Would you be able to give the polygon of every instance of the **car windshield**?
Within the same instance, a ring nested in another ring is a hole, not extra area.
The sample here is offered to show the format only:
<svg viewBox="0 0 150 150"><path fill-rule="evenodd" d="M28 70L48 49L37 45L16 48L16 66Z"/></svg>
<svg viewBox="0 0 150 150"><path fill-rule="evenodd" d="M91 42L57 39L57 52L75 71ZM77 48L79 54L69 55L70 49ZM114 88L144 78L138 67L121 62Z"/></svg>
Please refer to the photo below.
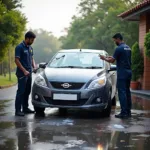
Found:
<svg viewBox="0 0 150 150"><path fill-rule="evenodd" d="M104 64L103 60L100 59L99 56L100 53L95 53L79 52L59 52L61 53L57 53L55 57L52 59L48 65L48 67L53 68L81 68L94 69L103 68Z"/></svg>

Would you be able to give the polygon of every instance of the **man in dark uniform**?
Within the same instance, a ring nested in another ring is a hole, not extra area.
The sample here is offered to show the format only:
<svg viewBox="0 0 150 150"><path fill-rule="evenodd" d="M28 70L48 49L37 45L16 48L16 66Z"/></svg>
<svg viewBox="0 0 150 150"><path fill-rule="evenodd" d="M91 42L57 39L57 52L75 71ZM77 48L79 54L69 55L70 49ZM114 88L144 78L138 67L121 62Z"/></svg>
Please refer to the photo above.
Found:
<svg viewBox="0 0 150 150"><path fill-rule="evenodd" d="M114 63L116 59L117 65L117 82L118 94L121 107L121 111L120 114L115 115L116 118L126 118L131 117L131 107L132 103L131 100L130 85L132 73L131 68L131 51L130 47L123 42L123 38L121 34L119 33L118 33L114 35L113 38L114 41L118 47L116 48L113 56L107 57L101 55L100 57L101 59L111 63Z"/></svg>
<svg viewBox="0 0 150 150"><path fill-rule="evenodd" d="M28 99L31 91L32 75L32 68L33 66L34 71L36 67L35 62L33 58L33 50L31 46L34 41L34 40L36 37L36 35L32 32L30 31L25 34L25 40L17 46L16 45L15 52L15 62L17 66L16 74L18 81L18 89L16 94L15 107L15 115L18 116L24 116L26 112L27 113L33 113L35 112L28 108Z"/></svg>

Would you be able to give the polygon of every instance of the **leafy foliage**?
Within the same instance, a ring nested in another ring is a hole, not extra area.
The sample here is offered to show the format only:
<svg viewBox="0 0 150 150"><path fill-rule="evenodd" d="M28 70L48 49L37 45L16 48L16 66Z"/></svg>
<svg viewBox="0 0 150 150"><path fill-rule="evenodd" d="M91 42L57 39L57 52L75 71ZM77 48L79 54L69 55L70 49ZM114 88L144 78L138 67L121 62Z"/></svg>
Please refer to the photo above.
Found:
<svg viewBox="0 0 150 150"><path fill-rule="evenodd" d="M150 32L148 32L145 37L145 42L144 43L145 49L145 53L148 58L150 58Z"/></svg>
<svg viewBox="0 0 150 150"><path fill-rule="evenodd" d="M103 49L109 52L109 53L113 53L113 50L115 46L112 41L112 37L115 33L119 32L123 34L126 43L130 46L132 46L138 39L138 23L136 22L121 21L117 16L119 14L125 11L131 7L141 1L139 0L135 1L129 0L105 0L101 1L97 0L81 0L81 1L78 8L79 12L78 18L77 16L73 16L73 20L68 30L68 35L60 38L62 42L62 48L66 49L73 48L80 48L78 47L84 48L99 49Z"/></svg>
<svg viewBox="0 0 150 150"><path fill-rule="evenodd" d="M26 19L24 15L23 15L20 11L16 10L13 9L18 7L18 3L16 3L20 1L14 0L6 0L2 1L2 0L0 2L0 63L4 58L5 56L8 51L8 48L16 44L24 32L25 31ZM8 8L9 6L9 10Z"/></svg>
<svg viewBox="0 0 150 150"><path fill-rule="evenodd" d="M138 43L136 42L132 47L132 79L133 81L137 81L141 76L143 73L144 66L144 62L143 57L140 51Z"/></svg>
<svg viewBox="0 0 150 150"><path fill-rule="evenodd" d="M0 0L1 3L4 4L4 5L8 11L9 10L15 9L19 7L22 7L21 0Z"/></svg>
<svg viewBox="0 0 150 150"><path fill-rule="evenodd" d="M41 29L37 30L32 31L36 34L36 39L33 45L34 51L34 58L37 64L38 63L42 62L46 62L50 61L50 60L55 53L60 49L60 43L61 45L60 41L49 32Z"/></svg>

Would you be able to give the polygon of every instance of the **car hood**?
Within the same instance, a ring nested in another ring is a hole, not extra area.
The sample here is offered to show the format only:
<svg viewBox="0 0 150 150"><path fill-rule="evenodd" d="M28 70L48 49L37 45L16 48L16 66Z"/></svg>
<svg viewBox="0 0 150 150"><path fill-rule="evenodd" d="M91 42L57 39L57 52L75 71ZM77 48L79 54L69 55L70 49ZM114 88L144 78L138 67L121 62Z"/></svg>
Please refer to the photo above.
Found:
<svg viewBox="0 0 150 150"><path fill-rule="evenodd" d="M44 72L48 81L66 82L84 82L84 83L89 81L90 80L94 77L98 76L105 70L103 69L86 69L70 68L46 68Z"/></svg>

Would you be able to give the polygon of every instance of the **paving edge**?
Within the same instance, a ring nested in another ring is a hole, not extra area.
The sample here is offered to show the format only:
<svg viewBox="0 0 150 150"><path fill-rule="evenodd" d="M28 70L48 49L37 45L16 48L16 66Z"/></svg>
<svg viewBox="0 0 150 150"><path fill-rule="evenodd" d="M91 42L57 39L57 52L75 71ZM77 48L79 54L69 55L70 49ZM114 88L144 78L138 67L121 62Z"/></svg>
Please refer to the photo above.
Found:
<svg viewBox="0 0 150 150"><path fill-rule="evenodd" d="M17 85L17 83L13 83L15 84L12 84L4 86L0 86L0 89L3 89L11 87Z"/></svg>
<svg viewBox="0 0 150 150"><path fill-rule="evenodd" d="M150 94L149 93L145 93L138 91L132 91L131 89L131 93L139 95L146 96L150 97Z"/></svg>

